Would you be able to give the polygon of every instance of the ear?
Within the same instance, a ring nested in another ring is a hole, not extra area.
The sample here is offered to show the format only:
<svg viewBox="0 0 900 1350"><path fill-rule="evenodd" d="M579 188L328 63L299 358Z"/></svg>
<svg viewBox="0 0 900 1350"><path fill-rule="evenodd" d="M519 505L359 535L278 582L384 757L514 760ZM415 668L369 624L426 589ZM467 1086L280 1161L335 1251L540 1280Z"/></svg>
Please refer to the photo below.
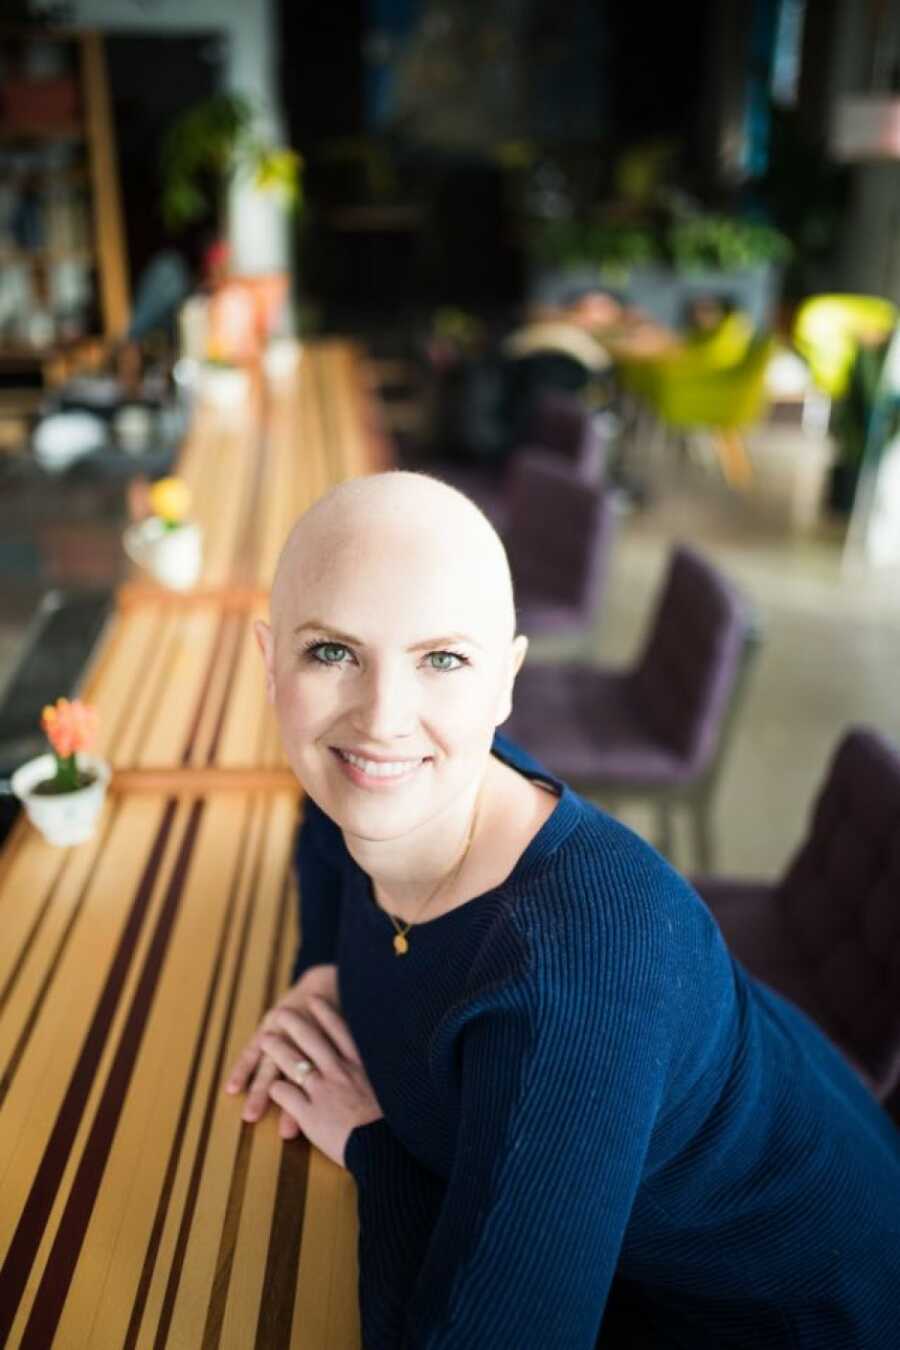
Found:
<svg viewBox="0 0 900 1350"><path fill-rule="evenodd" d="M268 624L261 620L257 620L253 626L254 635L261 652L264 661L266 680L266 693L268 701L273 704L275 700L275 644L273 631Z"/></svg>
<svg viewBox="0 0 900 1350"><path fill-rule="evenodd" d="M526 657L528 646L528 638L520 634L514 638L511 646L506 677L498 704L496 726L502 725L509 718L512 708L512 696L515 679Z"/></svg>

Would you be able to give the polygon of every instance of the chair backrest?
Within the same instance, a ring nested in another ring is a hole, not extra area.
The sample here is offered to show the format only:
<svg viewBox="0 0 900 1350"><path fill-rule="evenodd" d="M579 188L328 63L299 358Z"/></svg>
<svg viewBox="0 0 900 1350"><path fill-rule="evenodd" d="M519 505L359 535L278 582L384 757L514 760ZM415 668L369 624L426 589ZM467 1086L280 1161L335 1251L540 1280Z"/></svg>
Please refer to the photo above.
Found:
<svg viewBox="0 0 900 1350"><path fill-rule="evenodd" d="M578 398L553 390L545 390L539 395L528 431L529 446L545 449L561 456L586 480L598 482L604 475L607 446L596 424L596 419Z"/></svg>
<svg viewBox="0 0 900 1350"><path fill-rule="evenodd" d="M839 743L816 801L808 833L776 891L775 902L781 907L786 929L805 960L817 1001L829 1020L828 1030L863 1065L881 1096L900 1084L900 750L872 729L853 727Z"/></svg>
<svg viewBox="0 0 900 1350"><path fill-rule="evenodd" d="M832 398L840 398L846 393L852 368L861 339L885 340L894 327L897 317L897 309L893 302L877 297L863 295L827 294L809 298L800 305L795 316L792 335L795 346L808 363L815 383Z"/></svg>
<svg viewBox="0 0 900 1350"><path fill-rule="evenodd" d="M540 350L523 355L506 357L504 396L504 414L508 432L508 450L528 444L530 432L539 402L549 391L575 397L588 388L592 380L591 368L566 351Z"/></svg>
<svg viewBox="0 0 900 1350"><path fill-rule="evenodd" d="M702 371L730 368L741 362L746 354L754 335L754 327L748 315L739 309L726 314L713 329L688 335L677 362L684 368L692 368Z"/></svg>
<svg viewBox="0 0 900 1350"><path fill-rule="evenodd" d="M755 616L741 595L713 565L687 545L675 546L642 655L632 674L632 688L643 717L657 736L684 760L685 769L691 776L711 773L719 763L758 634Z"/></svg>
<svg viewBox="0 0 900 1350"><path fill-rule="evenodd" d="M655 386L649 394L659 417L673 425L720 428L739 428L757 421L762 414L767 400L766 375L775 344L771 334L758 334L750 343L740 361L731 366L699 371L681 365L677 360L658 364Z"/></svg>
<svg viewBox="0 0 900 1350"><path fill-rule="evenodd" d="M599 484L586 482L560 457L542 450L528 449L519 452L510 470L508 526L504 537L519 605L554 604L581 610L588 619L598 604L606 576L616 516L611 494Z"/></svg>

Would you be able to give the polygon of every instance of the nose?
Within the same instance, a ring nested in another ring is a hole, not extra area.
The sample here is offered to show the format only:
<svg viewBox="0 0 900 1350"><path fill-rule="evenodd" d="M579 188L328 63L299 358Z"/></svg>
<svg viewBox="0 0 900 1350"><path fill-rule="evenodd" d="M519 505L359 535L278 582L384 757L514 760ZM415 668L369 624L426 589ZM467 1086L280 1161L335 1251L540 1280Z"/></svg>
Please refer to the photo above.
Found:
<svg viewBox="0 0 900 1350"><path fill-rule="evenodd" d="M368 739L386 744L413 734L418 717L417 688L414 674L405 669L402 663L386 663L379 665L373 664L361 681L360 697L352 719L355 729Z"/></svg>

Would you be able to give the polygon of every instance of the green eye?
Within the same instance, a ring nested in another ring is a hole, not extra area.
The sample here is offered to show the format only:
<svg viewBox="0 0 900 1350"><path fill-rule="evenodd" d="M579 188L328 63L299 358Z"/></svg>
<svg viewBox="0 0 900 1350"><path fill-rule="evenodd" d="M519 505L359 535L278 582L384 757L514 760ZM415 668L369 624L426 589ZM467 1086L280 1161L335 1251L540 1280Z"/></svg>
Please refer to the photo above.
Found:
<svg viewBox="0 0 900 1350"><path fill-rule="evenodd" d="M348 650L345 646L335 643L319 643L311 650L314 658L324 664L341 664L348 654Z"/></svg>
<svg viewBox="0 0 900 1350"><path fill-rule="evenodd" d="M457 669L464 664L464 658L450 652L441 651L429 653L427 659L432 668L439 671L449 671Z"/></svg>

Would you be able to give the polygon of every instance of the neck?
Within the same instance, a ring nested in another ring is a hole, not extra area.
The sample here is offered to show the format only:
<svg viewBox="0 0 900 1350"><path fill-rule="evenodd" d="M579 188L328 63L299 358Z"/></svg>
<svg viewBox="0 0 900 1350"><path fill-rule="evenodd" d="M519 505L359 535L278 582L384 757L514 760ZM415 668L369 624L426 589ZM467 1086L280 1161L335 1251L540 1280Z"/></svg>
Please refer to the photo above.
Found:
<svg viewBox="0 0 900 1350"><path fill-rule="evenodd" d="M402 920L414 922L425 904L427 918L430 906L425 903L431 894L436 902L445 903L451 891L456 889L466 870L463 854L471 852L475 834L470 835L482 794L482 782L476 781L449 804L439 815L399 838L382 841L367 840L344 832L345 844L352 857L371 880L377 901L383 908Z"/></svg>

